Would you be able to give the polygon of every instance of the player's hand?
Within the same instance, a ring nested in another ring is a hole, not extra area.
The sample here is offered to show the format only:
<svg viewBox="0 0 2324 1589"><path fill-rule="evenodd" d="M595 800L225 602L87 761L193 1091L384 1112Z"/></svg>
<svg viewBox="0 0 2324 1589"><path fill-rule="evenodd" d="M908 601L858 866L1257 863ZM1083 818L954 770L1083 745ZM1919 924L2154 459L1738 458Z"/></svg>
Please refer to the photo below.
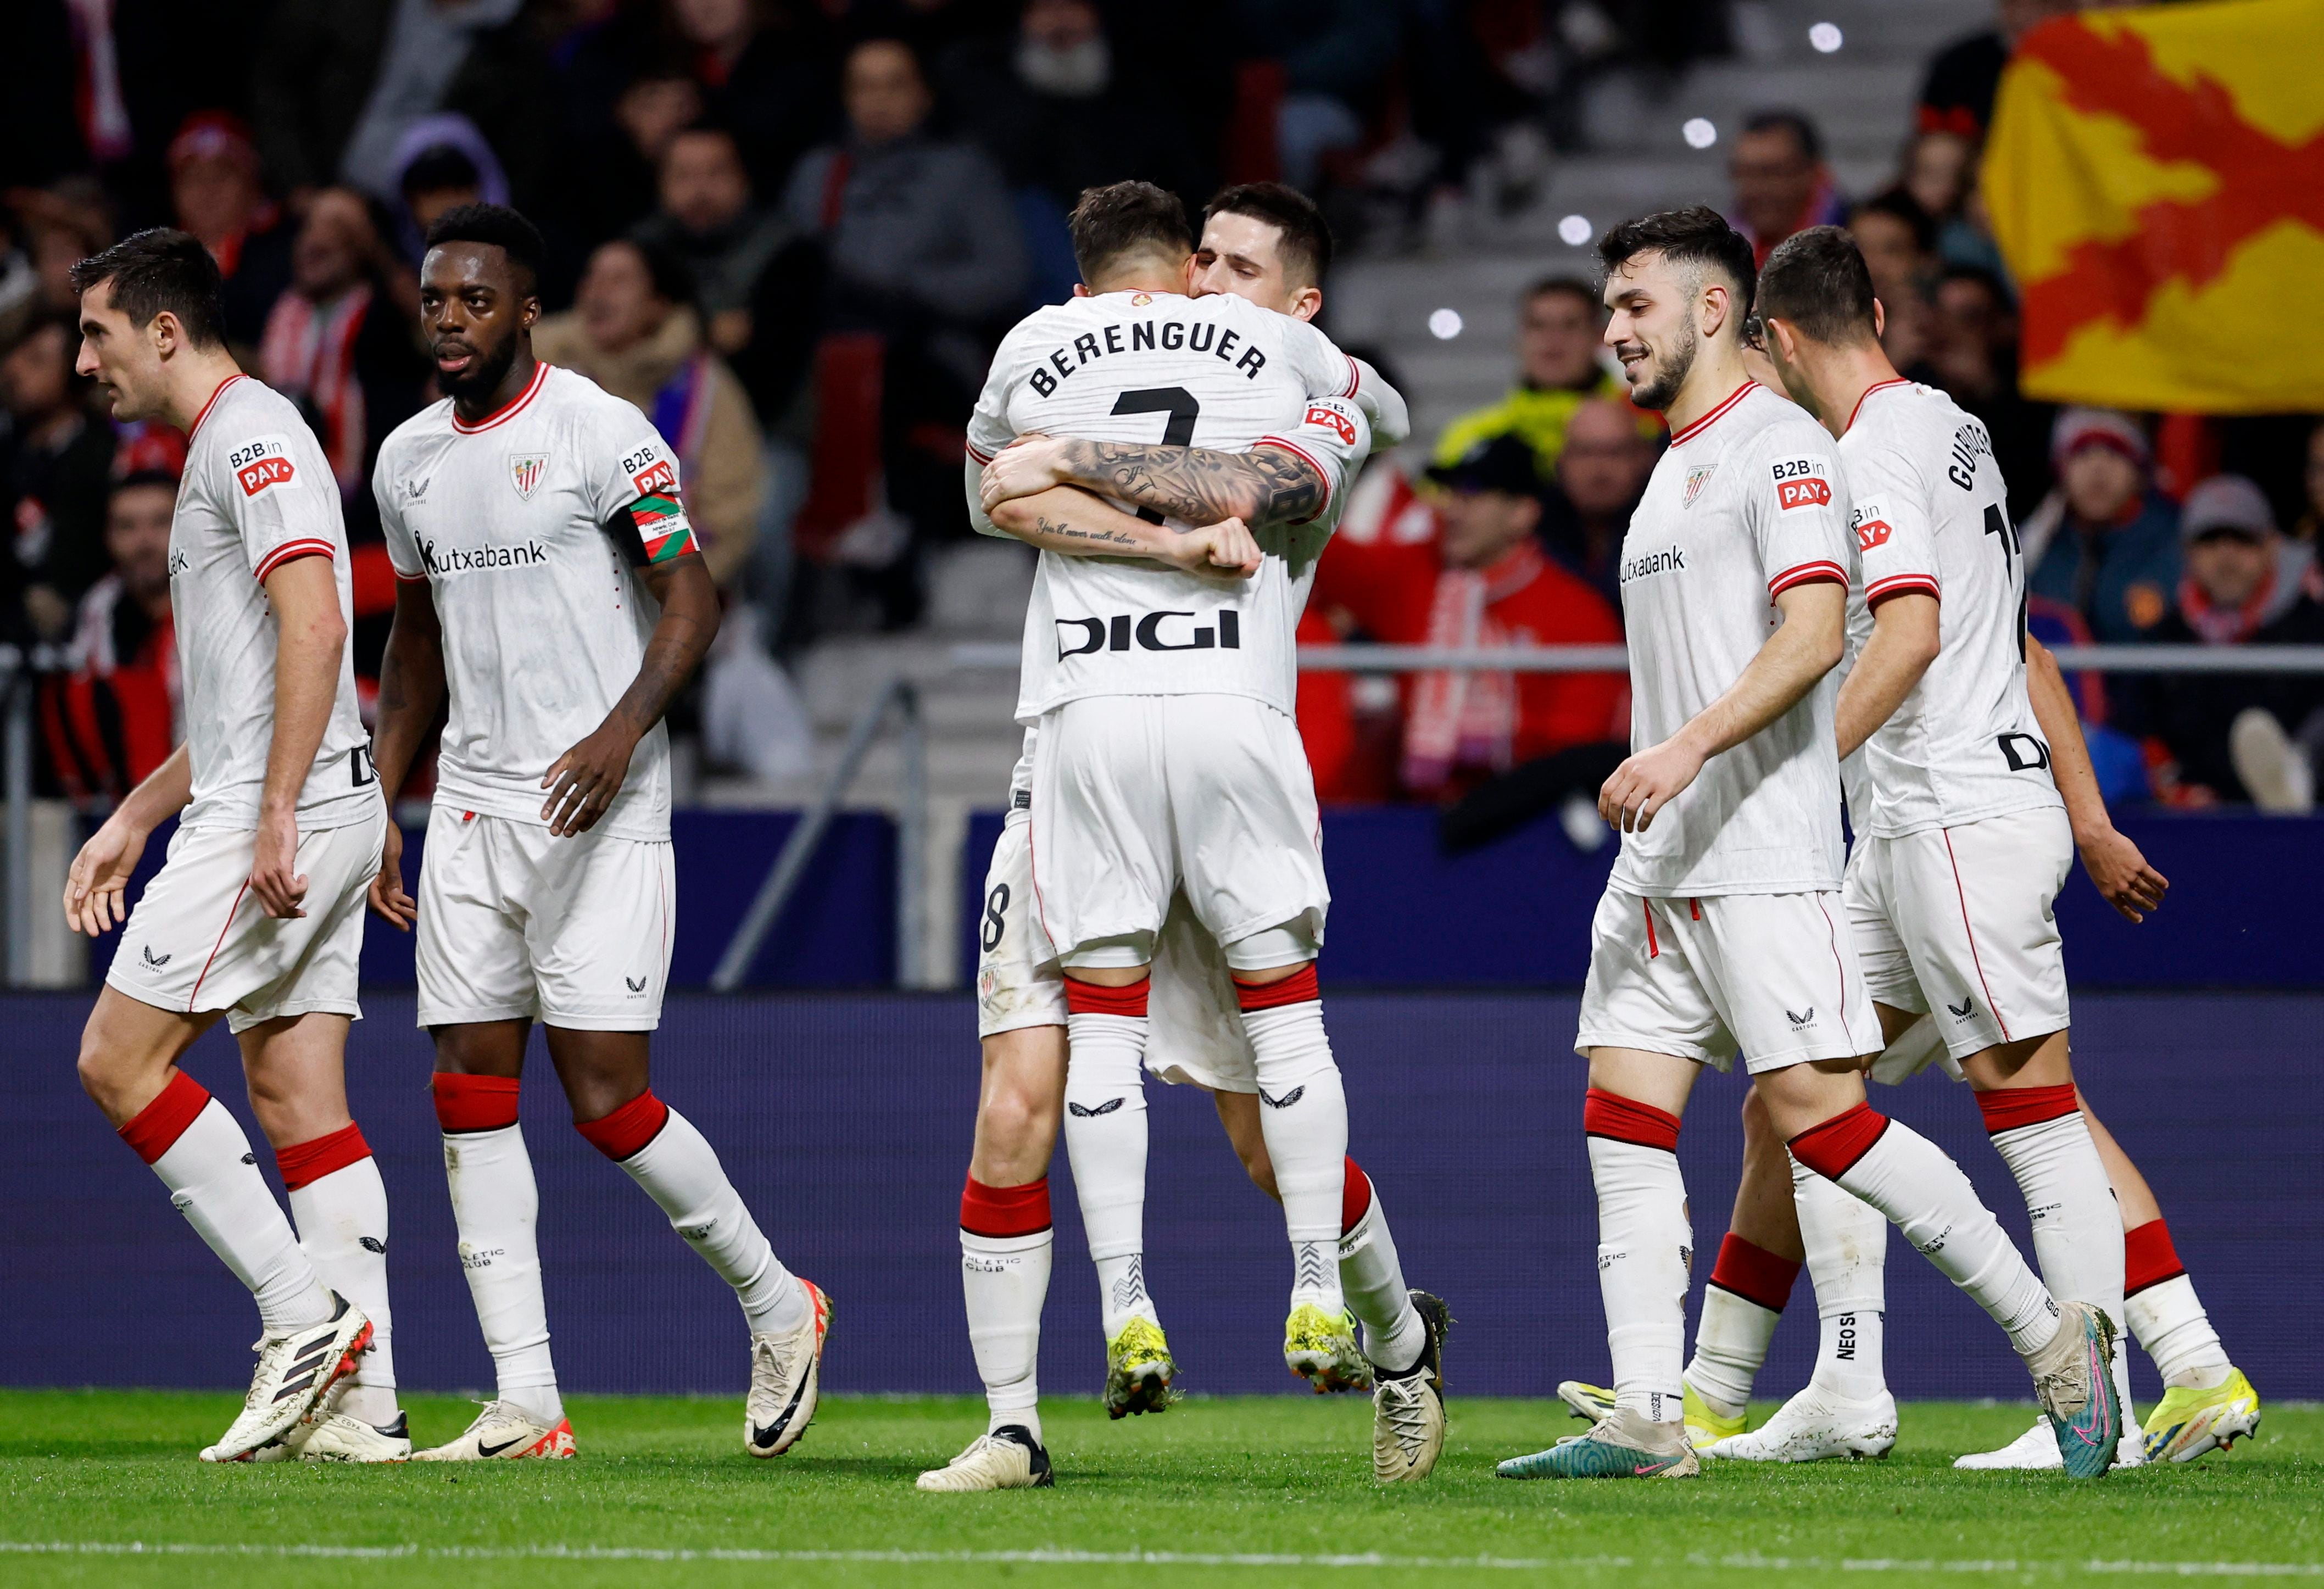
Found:
<svg viewBox="0 0 2324 1589"><path fill-rule="evenodd" d="M128 911L123 896L149 835L127 823L116 812L83 845L70 867L61 901L69 929L95 938L125 922Z"/></svg>
<svg viewBox="0 0 2324 1589"><path fill-rule="evenodd" d="M1247 524L1240 518L1230 518L1176 535L1167 562L1185 572L1209 576L1230 571L1246 577L1255 575L1262 566L1263 555Z"/></svg>
<svg viewBox="0 0 2324 1589"><path fill-rule="evenodd" d="M1598 807L1602 818L1620 831L1644 833L1656 816L1698 777L1705 759L1674 737L1626 759L1602 786Z"/></svg>
<svg viewBox="0 0 2324 1589"><path fill-rule="evenodd" d="M2136 925L2163 904L2169 882L2149 864L2134 842L2111 827L2078 846L2088 876L2100 893L2124 918Z"/></svg>
<svg viewBox="0 0 2324 1589"><path fill-rule="evenodd" d="M391 818L386 826L379 869L366 889L371 910L399 930L409 932L416 918L416 901L405 890L400 866L403 837L400 826Z"/></svg>
<svg viewBox="0 0 2324 1589"><path fill-rule="evenodd" d="M540 781L549 793L540 813L554 836L572 836L587 831L603 815L621 788L639 736L613 716L558 759Z"/></svg>
<svg viewBox="0 0 2324 1589"><path fill-rule="evenodd" d="M308 889L309 878L295 872L299 837L294 813L272 817L262 816L255 837L255 853L248 884L270 917L280 919L301 918L306 914L300 907Z"/></svg>
<svg viewBox="0 0 2324 1589"><path fill-rule="evenodd" d="M982 470L980 485L981 503L988 514L1001 502L1032 494L1068 482L1059 465L1065 444L1062 440L1036 434L1019 438L1002 449Z"/></svg>

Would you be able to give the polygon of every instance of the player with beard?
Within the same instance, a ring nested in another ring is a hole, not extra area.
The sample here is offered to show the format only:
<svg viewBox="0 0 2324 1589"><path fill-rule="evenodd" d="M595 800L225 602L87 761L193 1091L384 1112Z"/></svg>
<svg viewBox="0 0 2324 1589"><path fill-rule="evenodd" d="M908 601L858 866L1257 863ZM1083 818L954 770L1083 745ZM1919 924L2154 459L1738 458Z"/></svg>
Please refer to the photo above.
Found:
<svg viewBox="0 0 2324 1589"><path fill-rule="evenodd" d="M1673 434L1625 537L1620 570L1634 697L1633 753L1603 785L1600 810L1621 832L1621 852L1597 913L1576 1048L1590 1062L1583 1123L1600 1209L1599 1275L1608 1321L1616 1405L1586 1433L1499 1466L1511 1478L1687 1477L1701 1470L1682 1419L1684 1302L1692 1243L1676 1148L1681 1113L1702 1067L1729 1067L1739 1047L1773 1124L1799 1161L1887 1216L2002 1326L2027 1363L2071 1474L2103 1475L2120 1436L2120 1406L2106 1367L2113 1326L2086 1304L2053 1301L1954 1163L1924 1137L1869 1109L1858 1064L1878 1047L1878 1028L1845 922L1834 701L1857 550L1846 522L1847 487L1830 439L1803 411L1748 378L1741 355L1756 282L1750 245L1711 209L1697 207L1621 224L1600 241L1611 346L1639 405L1665 412Z"/></svg>
<svg viewBox="0 0 2324 1589"><path fill-rule="evenodd" d="M381 783L392 800L445 711L437 788L416 901L402 886L400 838L392 828L371 892L374 909L402 930L417 920L418 1017L437 1049L432 1087L466 1272L497 1375L497 1394L464 1434L419 1460L571 1456L576 1449L553 1371L534 1228L539 1196L517 1120L520 1080L530 1024L538 1019L579 1133L643 1187L678 1233L735 1291L747 1320L752 1361L743 1441L753 1456L778 1456L799 1440L815 1410L829 1299L779 1262L700 1132L650 1091L648 1057L666 985L674 907L665 708L706 654L718 624L718 603L681 503L677 458L640 411L579 375L538 363L530 347L542 239L529 221L504 207L472 204L447 212L430 227L421 271L421 314L445 399L397 428L382 447L373 485L400 586L381 685L377 748Z"/></svg>
<svg viewBox="0 0 2324 1589"><path fill-rule="evenodd" d="M353 591L339 500L327 459L292 403L241 373L225 346L218 268L200 242L180 231L143 232L72 268L83 339L77 368L109 389L115 420L156 419L187 432L188 457L173 514L168 562L188 739L115 809L74 859L63 901L69 925L93 937L128 923L81 1039L78 1072L88 1095L169 1189L172 1203L254 1297L262 1321L258 1362L245 1405L203 1461L296 1455L357 1461L397 1461L410 1450L387 1350L386 1203L380 1176L345 1099L344 1057L348 1024L356 1015L363 890L388 824L360 722L346 641ZM241 1126L178 1062L222 1014L237 1039L252 1105L288 1187L298 1237L261 1176ZM177 818L166 863L129 912L123 895L151 832ZM362 1381L333 1393L370 1348Z"/></svg>

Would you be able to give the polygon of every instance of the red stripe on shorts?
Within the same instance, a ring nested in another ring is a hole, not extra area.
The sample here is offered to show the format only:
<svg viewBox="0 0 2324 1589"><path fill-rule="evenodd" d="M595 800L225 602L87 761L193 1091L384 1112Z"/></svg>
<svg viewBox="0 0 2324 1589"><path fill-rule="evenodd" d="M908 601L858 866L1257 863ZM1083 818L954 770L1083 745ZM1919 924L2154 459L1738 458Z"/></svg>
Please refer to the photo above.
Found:
<svg viewBox="0 0 2324 1589"><path fill-rule="evenodd" d="M1681 1124L1679 1117L1659 1108L1592 1087L1585 1095L1584 1118L1585 1134L1674 1152Z"/></svg>

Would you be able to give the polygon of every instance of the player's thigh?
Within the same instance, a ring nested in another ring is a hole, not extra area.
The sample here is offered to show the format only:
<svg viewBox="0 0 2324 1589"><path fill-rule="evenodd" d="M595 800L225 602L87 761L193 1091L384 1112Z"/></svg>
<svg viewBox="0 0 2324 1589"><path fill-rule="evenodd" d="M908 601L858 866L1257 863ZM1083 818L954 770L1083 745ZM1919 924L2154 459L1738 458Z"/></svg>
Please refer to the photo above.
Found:
<svg viewBox="0 0 2324 1589"><path fill-rule="evenodd" d="M970 1174L982 1184L1000 1187L1023 1185L1043 1178L1052 1156L1063 1104L1067 1063L1066 1030L1062 1017L1055 1023L1016 1026L983 1036L981 1046L982 1072Z"/></svg>
<svg viewBox="0 0 2324 1589"><path fill-rule="evenodd" d="M984 882L982 910L977 923L979 955L976 977L980 1039L984 1039L1019 1029L1065 1025L1068 1016L1062 970L1038 908L1032 869L1029 822L1012 820L1004 827L992 853Z"/></svg>
<svg viewBox="0 0 2324 1589"><path fill-rule="evenodd" d="M301 835L295 865L307 881L303 917L273 922L263 931L254 931L244 990L229 1011L229 1027L237 1035L261 1025L312 1014L328 1014L347 1021L359 1017L360 965L368 887L377 873L388 817L383 803L364 821Z"/></svg>
<svg viewBox="0 0 2324 1589"><path fill-rule="evenodd" d="M1320 947L1330 897L1321 856L1319 814L1309 765L1293 718L1259 701L1231 696L1185 696L1165 698L1171 820L1187 899L1194 916L1226 949L1231 963L1240 965L1233 946L1255 934L1283 928L1311 947Z"/></svg>
<svg viewBox="0 0 2324 1589"><path fill-rule="evenodd" d="M1907 1013L1925 1013L1928 1008L1904 939L1897 931L1892 878L1893 852L1889 842L1859 834L1851 849L1843 880L1842 896L1847 925L1868 992L1876 1002Z"/></svg>
<svg viewBox="0 0 2324 1589"><path fill-rule="evenodd" d="M1880 1029L1845 921L1845 904L1837 891L1822 892L1721 895L1690 901L1684 913L1674 909L1671 935L1684 946L1755 1077L1803 1063L1854 1059L1880 1050Z"/></svg>
<svg viewBox="0 0 2324 1589"><path fill-rule="evenodd" d="M350 1017L334 1012L312 1011L272 1017L241 1028L235 1034L242 1056L248 1096L262 1132L277 1149L312 1141L351 1124L345 1084L345 1053Z"/></svg>
<svg viewBox="0 0 2324 1589"><path fill-rule="evenodd" d="M1600 1066L1594 1051L1643 1052L1725 1070L1732 1063L1737 1043L1670 923L1693 908L1689 900L1648 899L1610 885L1601 896L1591 923L1591 947L1575 1045L1577 1052L1591 1058L1593 1079Z"/></svg>
<svg viewBox="0 0 2324 1589"><path fill-rule="evenodd" d="M1148 1002L1149 1027L1146 1053L1147 1069L1167 1083L1196 1085L1222 1095L1238 1095L1256 1100L1256 1058L1239 1011L1239 1002L1226 953L1196 918L1182 892L1174 897L1156 943Z"/></svg>
<svg viewBox="0 0 2324 1589"><path fill-rule="evenodd" d="M1956 1058L2064 1030L2071 1013L2053 904L2073 863L2070 830L2061 809L2045 807L1891 840L1897 924L1947 1051Z"/></svg>
<svg viewBox="0 0 2324 1589"><path fill-rule="evenodd" d="M438 1033L439 1056L445 1043L439 1029L529 1022L538 1010L533 971L523 923L530 902L521 855L512 854L511 831L521 824L438 805L432 809L418 880L415 954L418 1024Z"/></svg>
<svg viewBox="0 0 2324 1589"><path fill-rule="evenodd" d="M569 1030L648 1032L659 1026L669 964L674 919L674 855L669 842L632 840L592 833L559 838L539 827L524 834L534 882L526 934L543 1026Z"/></svg>
<svg viewBox="0 0 2324 1589"><path fill-rule="evenodd" d="M1077 965L1076 953L1095 944L1137 943L1142 947L1122 965L1143 964L1179 875L1171 834L1160 697L1102 697L1073 701L1044 716L1037 756L1028 835L1035 902L1046 931L1065 963Z"/></svg>

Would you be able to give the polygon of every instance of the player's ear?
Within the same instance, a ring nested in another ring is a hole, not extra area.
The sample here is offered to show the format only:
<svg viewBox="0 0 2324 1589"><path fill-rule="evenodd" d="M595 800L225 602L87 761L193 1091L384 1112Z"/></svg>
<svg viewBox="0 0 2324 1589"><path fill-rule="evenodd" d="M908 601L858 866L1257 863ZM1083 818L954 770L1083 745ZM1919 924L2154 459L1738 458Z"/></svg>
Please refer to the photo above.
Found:
<svg viewBox="0 0 2324 1589"><path fill-rule="evenodd" d="M1885 307L1877 295L1873 301L1873 319L1876 339L1884 335L1886 317Z"/></svg>
<svg viewBox="0 0 2324 1589"><path fill-rule="evenodd" d="M157 354L165 359L172 355L183 340L182 328L173 310L158 310L147 328L147 333Z"/></svg>
<svg viewBox="0 0 2324 1589"><path fill-rule="evenodd" d="M1084 298L1092 296L1090 290L1084 283L1076 281L1072 290L1072 296L1075 298Z"/></svg>
<svg viewBox="0 0 2324 1589"><path fill-rule="evenodd" d="M1320 313L1323 300L1319 288L1310 286L1303 289L1295 295L1288 311L1294 318L1305 321L1311 321Z"/></svg>

